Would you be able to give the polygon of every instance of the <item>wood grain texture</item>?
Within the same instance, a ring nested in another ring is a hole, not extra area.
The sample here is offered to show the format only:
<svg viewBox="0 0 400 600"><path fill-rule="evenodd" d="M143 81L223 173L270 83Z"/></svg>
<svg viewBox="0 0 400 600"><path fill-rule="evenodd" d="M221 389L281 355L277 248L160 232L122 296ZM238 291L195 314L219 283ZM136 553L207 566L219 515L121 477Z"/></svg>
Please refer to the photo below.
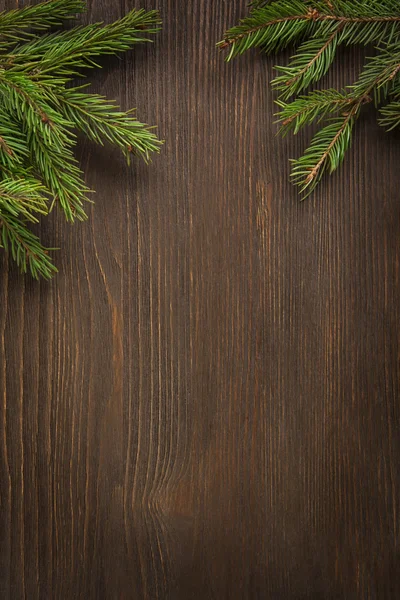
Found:
<svg viewBox="0 0 400 600"><path fill-rule="evenodd" d="M160 8L165 27L153 46L140 47L124 58L106 61L108 68L94 77L94 89L119 100L124 107L137 106L140 119L157 124L166 146L150 167L138 163L129 171L115 151L84 142L79 153L90 184L98 191L89 222L70 227L57 214L41 225L44 242L63 249L56 255L60 273L52 283L36 283L20 276L2 255L0 283L0 598L5 600L140 599L394 600L400 597L399 505L400 491L399 372L400 273L399 202L399 134L384 135L369 113L360 123L346 165L303 204L288 182L288 157L300 154L308 137L277 139L272 96L268 87L273 61L252 52L228 65L214 47L224 28L246 13L247 0L142 0L141 7ZM110 21L134 6L133 0L89 0L88 19ZM359 57L349 52L340 54L341 65L330 75L333 84L356 77ZM15 7L15 0L3 1L2 7Z"/></svg>

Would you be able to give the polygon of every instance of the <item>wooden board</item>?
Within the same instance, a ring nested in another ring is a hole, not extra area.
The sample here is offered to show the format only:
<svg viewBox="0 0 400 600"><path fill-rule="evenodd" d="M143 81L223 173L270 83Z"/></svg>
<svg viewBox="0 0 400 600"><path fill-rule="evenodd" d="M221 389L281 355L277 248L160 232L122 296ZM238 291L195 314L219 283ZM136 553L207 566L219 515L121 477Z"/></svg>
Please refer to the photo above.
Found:
<svg viewBox="0 0 400 600"><path fill-rule="evenodd" d="M166 145L150 166L138 163L129 170L114 150L82 142L80 154L89 184L98 191L88 223L69 226L56 213L40 227L46 244L61 247L56 257L60 272L51 284L24 279L1 254L0 309L0 598L13 600L190 599L399 599L399 508L399 365L400 157L399 134L385 135L369 111L359 124L346 165L303 204L288 181L288 157L300 154L309 135L283 140L276 136L273 99L268 86L274 61L252 52L228 65L214 47L225 29L246 13L247 0L141 0L144 8L160 7L165 27L153 46L140 47L124 58L107 60L107 69L94 76L94 89L120 101L124 107L137 106L140 119L156 124ZM88 20L112 20L134 6L133 1L89 0ZM359 55L344 51L330 81L335 84L353 81L359 69ZM1 5L14 8L14 0Z"/></svg>

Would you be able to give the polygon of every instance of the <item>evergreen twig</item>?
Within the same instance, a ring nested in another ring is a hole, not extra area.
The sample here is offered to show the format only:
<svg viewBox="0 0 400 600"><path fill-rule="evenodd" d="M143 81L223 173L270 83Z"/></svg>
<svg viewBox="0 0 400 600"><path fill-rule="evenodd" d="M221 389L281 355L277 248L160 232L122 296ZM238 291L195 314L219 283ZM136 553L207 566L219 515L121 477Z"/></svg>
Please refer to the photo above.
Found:
<svg viewBox="0 0 400 600"><path fill-rule="evenodd" d="M85 8L85 4L83 0L47 0L39 4L27 6L23 8L0 13L0 47L4 48L6 46L13 45L17 42L35 37L34 32L42 31L61 24L64 20L73 18L79 13L83 12Z"/></svg>
<svg viewBox="0 0 400 600"><path fill-rule="evenodd" d="M293 161L292 179L307 196L317 186L325 170L334 171L343 160L351 141L352 132L363 105L372 101L380 108L380 124L390 129L400 124L400 6L397 0L256 0L251 5L250 14L225 34L224 40L219 43L219 47L228 49L227 61L253 47L259 47L267 53L275 52L291 44L295 44L297 49L288 66L276 66L279 75L272 81L272 86L279 94L277 104L281 110L277 115L284 135L290 131L296 134L306 125L328 119L327 123L314 137L311 144L302 157ZM372 43L376 45L376 54L367 59L358 81L342 90L329 89L313 90L305 95L300 93L317 82L325 75L334 61L339 44L351 45ZM381 106L388 98L390 102L385 106Z"/></svg>
<svg viewBox="0 0 400 600"><path fill-rule="evenodd" d="M159 151L161 143L151 128L137 120L132 109L124 113L113 101L72 86L70 81L88 67L96 67L95 57L124 52L137 43L150 41L148 36L157 32L161 24L156 11L133 10L124 17L108 25L96 24L76 27L62 32L40 33L85 10L85 3L81 0L48 0L38 4L0 14L0 50L2 54L0 62L0 246L8 250L23 272L31 271L32 276L50 278L56 271L48 251L28 228L29 222L36 222L41 215L47 215L56 202L70 221L86 219L84 206L90 192L73 152L77 139L75 131L81 131L90 139L98 143L110 142L121 150L129 163L132 155L138 155L148 161L151 153Z"/></svg>

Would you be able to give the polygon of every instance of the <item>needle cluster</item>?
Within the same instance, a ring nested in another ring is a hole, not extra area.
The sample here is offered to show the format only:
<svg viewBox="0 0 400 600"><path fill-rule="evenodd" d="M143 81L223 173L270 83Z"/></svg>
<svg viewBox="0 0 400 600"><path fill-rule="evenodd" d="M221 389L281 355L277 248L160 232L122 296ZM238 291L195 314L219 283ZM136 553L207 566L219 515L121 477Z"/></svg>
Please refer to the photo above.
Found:
<svg viewBox="0 0 400 600"><path fill-rule="evenodd" d="M124 112L112 101L87 91L86 87L74 85L73 80L89 68L99 67L97 57L125 52L135 44L150 41L147 36L158 32L160 22L156 11L133 10L124 17L108 25L98 23L56 32L52 29L85 10L84 0L48 0L38 4L0 14L0 245L9 252L23 272L29 271L36 279L40 276L50 278L56 270L49 253L29 227L57 205L69 221L86 219L85 206L89 192L74 154L78 131L99 144L108 142L120 149L129 163L132 155L140 156L147 161L151 153L159 150L160 142L151 128L137 120L133 111Z"/></svg>
<svg viewBox="0 0 400 600"><path fill-rule="evenodd" d="M290 131L296 134L305 126L314 122L323 123L323 127L318 131L302 157L292 161L292 177L305 196L312 192L326 171L332 172L340 165L350 144L354 127L364 105L373 101L379 112L379 123L388 129L392 129L400 124L400 3L396 0L280 0L272 1L258 0L251 4L249 15L236 26L227 31L219 47L227 50L227 61L256 46L268 54L275 53L289 46L294 46L296 50L288 65L276 67L277 75L272 82L272 88L278 93L277 104L280 110L277 114L281 133L285 134ZM358 80L344 89L319 89L314 86L328 71L334 62L339 45L357 45L372 46Z"/></svg>

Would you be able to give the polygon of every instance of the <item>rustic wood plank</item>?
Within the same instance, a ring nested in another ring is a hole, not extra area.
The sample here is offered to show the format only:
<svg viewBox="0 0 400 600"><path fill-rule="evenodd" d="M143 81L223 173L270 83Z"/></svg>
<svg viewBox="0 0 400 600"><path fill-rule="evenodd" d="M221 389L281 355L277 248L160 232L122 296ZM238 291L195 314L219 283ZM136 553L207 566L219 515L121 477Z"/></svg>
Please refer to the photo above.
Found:
<svg viewBox="0 0 400 600"><path fill-rule="evenodd" d="M114 151L84 142L79 150L89 184L98 190L89 222L70 227L56 213L41 228L45 242L62 248L57 257L60 273L51 284L23 279L1 255L0 365L0 597L5 599L224 598L296 599L301 598L392 599L400 597L399 571L399 317L398 168L400 155L398 134L384 135L368 114L359 126L347 164L306 202L300 203L288 180L288 156L298 155L307 139L276 138L273 99L268 88L273 62L253 52L226 66L214 46L224 28L245 14L247 1L142 0L141 6L161 9L165 28L153 45L139 48L121 60L109 59L106 70L94 76L94 89L119 100L123 106L137 106L139 118L158 125L166 146L149 167L138 163L129 171ZM134 6L133 1L90 0L87 20L112 20ZM333 84L356 76L354 53L346 52L330 78Z"/></svg>

